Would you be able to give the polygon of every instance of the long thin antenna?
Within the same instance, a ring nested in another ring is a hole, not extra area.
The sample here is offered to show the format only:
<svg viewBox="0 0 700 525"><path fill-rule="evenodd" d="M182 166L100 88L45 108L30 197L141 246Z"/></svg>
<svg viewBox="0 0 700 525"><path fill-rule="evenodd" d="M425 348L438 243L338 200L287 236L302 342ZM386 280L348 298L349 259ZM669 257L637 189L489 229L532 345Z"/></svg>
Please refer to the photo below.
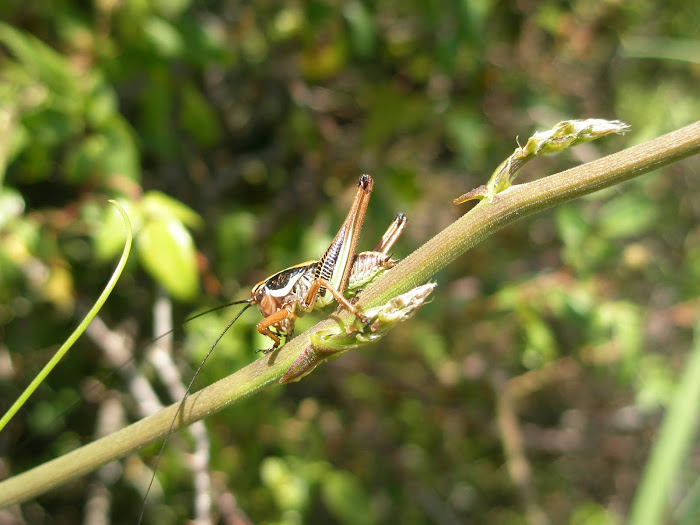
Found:
<svg viewBox="0 0 700 525"><path fill-rule="evenodd" d="M195 380L209 357L219 342L230 328L245 311L254 304L251 300L242 300L230 304L238 304L247 303L229 323L215 341L199 365L186 389L185 393L174 415L169 428L165 436L153 470L153 473L142 502L142 505L137 524L140 524L144 515L146 502L152 486L154 482L157 470L167 442L172 433L178 415L182 410L187 397L193 385ZM199 314L187 320L193 319L204 314ZM222 306L214 309L224 308ZM213 311L212 309L205 314Z"/></svg>
<svg viewBox="0 0 700 525"><path fill-rule="evenodd" d="M182 321L181 325L183 325L198 318L208 314L212 313L221 309L240 304L250 303L250 300L239 300L214 307L199 313L193 315L187 318ZM173 328L161 334L154 338L150 341L149 346L166 336L171 334L178 328ZM131 361L134 357L132 355Z"/></svg>
<svg viewBox="0 0 700 525"><path fill-rule="evenodd" d="M109 384L114 375L126 367L136 359L136 352L133 348L115 353L114 346L109 344L112 334L109 330L100 320L98 315L91 325L87 328L86 333L102 350L112 370L107 372L103 371L94 374L99 383L88 386L82 398L88 397L100 387L100 383ZM179 326L157 336L144 345L139 345L137 350L150 346L162 338L172 333L184 324L215 311L232 306L250 302L250 300L240 300L214 307L186 318ZM81 399L77 399L54 417L58 420L74 411L81 403ZM36 440L36 436L25 436L16 444L19 450L31 447ZM123 353L127 354L128 358L124 357Z"/></svg>
<svg viewBox="0 0 700 525"><path fill-rule="evenodd" d="M239 304L250 303L250 299L235 301L217 306L191 316L182 321L182 324L184 324L200 317L219 310L225 308ZM168 333L158 336L156 340L162 337Z"/></svg>

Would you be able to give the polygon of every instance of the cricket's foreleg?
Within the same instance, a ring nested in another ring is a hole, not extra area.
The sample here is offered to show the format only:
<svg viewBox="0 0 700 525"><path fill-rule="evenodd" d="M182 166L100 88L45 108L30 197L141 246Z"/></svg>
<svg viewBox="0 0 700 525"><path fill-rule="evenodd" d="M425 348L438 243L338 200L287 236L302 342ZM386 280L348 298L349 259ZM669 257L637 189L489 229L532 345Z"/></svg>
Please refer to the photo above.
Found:
<svg viewBox="0 0 700 525"><path fill-rule="evenodd" d="M368 319L347 299L343 295L343 294L336 290L323 278L317 278L312 283L307 294L307 297L316 297L319 291L322 287L332 294L340 305L357 317L364 323L366 323Z"/></svg>
<svg viewBox="0 0 700 525"><path fill-rule="evenodd" d="M407 220L406 216L402 213L398 213L394 219L394 220L375 247L372 251L387 254L401 234L406 226Z"/></svg>
<svg viewBox="0 0 700 525"><path fill-rule="evenodd" d="M256 326L259 333L273 340L273 345L271 348L264 350L258 350L259 353L261 351L265 354L278 348L281 342L279 333L274 332L269 328L276 325L281 322L286 320L290 327L286 334L293 333L295 319L296 317L293 312L291 312L285 308L282 308L261 321Z"/></svg>

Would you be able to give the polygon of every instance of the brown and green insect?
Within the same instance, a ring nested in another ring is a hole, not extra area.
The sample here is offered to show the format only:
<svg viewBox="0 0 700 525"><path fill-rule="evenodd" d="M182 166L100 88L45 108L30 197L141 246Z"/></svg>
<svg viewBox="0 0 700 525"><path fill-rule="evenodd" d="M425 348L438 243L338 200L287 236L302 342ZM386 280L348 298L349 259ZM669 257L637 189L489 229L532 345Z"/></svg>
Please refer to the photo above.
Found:
<svg viewBox="0 0 700 525"><path fill-rule="evenodd" d="M365 174L360 177L354 201L340 229L320 260L304 262L283 270L265 279L253 287L249 304L256 304L264 318L257 326L258 331L273 340L273 346L263 352L267 353L279 347L283 335L286 340L292 337L296 318L315 309L320 309L335 301L362 320L367 320L346 296L355 293L365 287L379 275L396 264L396 260L388 253L404 229L407 221L405 215L399 213L372 251L356 253L356 248L373 185L373 179Z"/></svg>

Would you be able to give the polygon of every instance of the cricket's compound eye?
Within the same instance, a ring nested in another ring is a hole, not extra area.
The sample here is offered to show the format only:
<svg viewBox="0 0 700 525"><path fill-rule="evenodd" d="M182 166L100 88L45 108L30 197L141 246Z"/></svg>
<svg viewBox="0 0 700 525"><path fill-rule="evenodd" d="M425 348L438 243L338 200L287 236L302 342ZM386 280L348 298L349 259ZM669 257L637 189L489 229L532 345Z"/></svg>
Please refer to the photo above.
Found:
<svg viewBox="0 0 700 525"><path fill-rule="evenodd" d="M264 295L264 281L257 284L252 290L251 295L253 300L256 304L260 304L262 302Z"/></svg>

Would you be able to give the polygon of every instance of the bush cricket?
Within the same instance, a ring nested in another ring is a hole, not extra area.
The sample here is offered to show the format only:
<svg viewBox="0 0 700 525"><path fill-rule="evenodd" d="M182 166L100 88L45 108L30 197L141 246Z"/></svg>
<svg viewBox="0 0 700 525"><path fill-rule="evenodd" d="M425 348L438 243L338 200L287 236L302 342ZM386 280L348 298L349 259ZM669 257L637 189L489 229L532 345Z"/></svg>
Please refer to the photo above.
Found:
<svg viewBox="0 0 700 525"><path fill-rule="evenodd" d="M281 271L260 282L253 287L249 304L256 304L265 318L256 326L259 332L273 340L273 346L262 352L267 353L279 347L282 335L286 340L292 337L296 318L307 312L325 307L334 300L341 306L362 320L367 320L345 296L346 293L359 291L384 271L397 263L388 252L403 231L407 221L405 215L399 213L372 251L355 253L356 248L373 185L372 177L365 174L360 177L354 201L341 227L320 260L304 262Z"/></svg>

